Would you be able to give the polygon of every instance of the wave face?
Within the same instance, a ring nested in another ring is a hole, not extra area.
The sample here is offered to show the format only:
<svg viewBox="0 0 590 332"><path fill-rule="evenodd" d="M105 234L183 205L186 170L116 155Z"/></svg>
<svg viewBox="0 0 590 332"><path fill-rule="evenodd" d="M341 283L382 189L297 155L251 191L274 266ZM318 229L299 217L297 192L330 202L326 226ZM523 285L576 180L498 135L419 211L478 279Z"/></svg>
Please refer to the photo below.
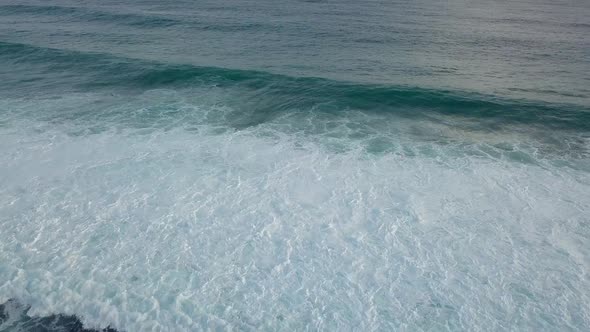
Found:
<svg viewBox="0 0 590 332"><path fill-rule="evenodd" d="M98 53L85 53L38 47L29 45L0 42L0 57L12 72L28 69L28 75L15 75L2 83L8 87L19 86L18 95L28 90L38 91L49 90L48 82L33 76L32 70L37 66L59 70L64 77L76 77L75 82L67 81L57 83L60 89L79 91L103 89L121 89L139 92L151 89L213 88L239 90L243 100L251 103L250 107L241 107L240 113L248 113L250 119L255 123L295 109L312 109L324 113L341 113L351 110L366 111L374 113L394 113L398 116L418 118L427 118L437 115L452 115L482 120L484 124L480 127L489 129L491 121L499 125L510 124L536 124L555 129L589 130L590 113L585 106L508 99L495 96L456 91L423 89L412 87L342 82L318 78L297 78L258 71L235 70L212 67L199 67L187 65L173 65L112 56ZM50 85L56 85L56 81L50 81Z"/></svg>
<svg viewBox="0 0 590 332"><path fill-rule="evenodd" d="M590 324L590 225L590 114L582 86L568 97L557 84L546 99L527 93L494 93L499 90L473 89L385 82L376 74L368 81L343 58L350 71L346 80L326 72L293 74L284 68L227 67L202 58L202 65L166 57L165 37L171 30L181 37L185 28L216 43L234 41L234 34L288 34L297 42L308 34L300 12L330 18L329 2L296 2L292 16L277 30L262 12L276 13L261 0L249 8L207 4L205 12L220 21L218 25L205 24L195 6L190 16L177 9L141 1L123 9L108 1L99 8L60 1L49 7L37 2L0 5L0 27L16 25L21 32L0 40L0 304L0 331L104 331L285 330L371 331L494 330L585 330ZM377 52L391 34L356 35L344 23L338 27ZM327 48L340 39L331 26L317 26L317 36ZM497 25L539 25L538 18L487 18ZM124 26L135 45L104 37L111 26ZM564 18L554 29L581 30L589 28ZM35 39L58 22L62 28L43 41ZM143 48L138 31L155 38L149 50ZM269 59L280 49L277 43L260 49ZM252 14L252 22L235 19L239 9ZM345 2L338 17L359 8ZM191 39L187 39L185 56L192 55ZM255 63L250 53L234 55ZM70 35L73 26L88 35ZM418 29L415 49L422 45ZM109 42L110 48L92 48ZM219 58L231 55L231 46ZM533 39L527 47L537 50Z"/></svg>

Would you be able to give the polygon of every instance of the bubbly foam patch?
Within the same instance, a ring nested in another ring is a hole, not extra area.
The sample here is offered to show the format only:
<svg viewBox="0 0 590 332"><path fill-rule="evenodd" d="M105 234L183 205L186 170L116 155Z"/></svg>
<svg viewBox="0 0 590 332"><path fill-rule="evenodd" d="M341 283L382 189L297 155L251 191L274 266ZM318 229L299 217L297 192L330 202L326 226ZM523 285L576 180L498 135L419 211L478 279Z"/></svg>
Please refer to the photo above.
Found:
<svg viewBox="0 0 590 332"><path fill-rule="evenodd" d="M297 110L248 126L235 126L236 111L215 100L200 103L165 92L152 92L125 103L85 94L39 103L4 100L0 139L0 303L12 297L32 306L29 315L76 314L90 327L112 326L124 330L195 330L208 328L312 330L414 330L582 329L590 324L589 239L590 180L582 135L569 151L535 138L535 127L508 135L478 131L459 126L350 111L346 116Z"/></svg>

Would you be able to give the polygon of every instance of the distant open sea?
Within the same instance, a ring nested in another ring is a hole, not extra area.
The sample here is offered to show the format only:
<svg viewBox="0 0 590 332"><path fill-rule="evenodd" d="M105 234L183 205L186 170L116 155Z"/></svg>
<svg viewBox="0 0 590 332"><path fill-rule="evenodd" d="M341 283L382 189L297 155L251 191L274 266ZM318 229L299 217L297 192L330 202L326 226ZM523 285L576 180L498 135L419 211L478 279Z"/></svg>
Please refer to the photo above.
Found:
<svg viewBox="0 0 590 332"><path fill-rule="evenodd" d="M590 1L513 0L413 0L227 0L25 1L0 0L0 331L78 331L107 328L128 331L588 331L590 323Z"/></svg>

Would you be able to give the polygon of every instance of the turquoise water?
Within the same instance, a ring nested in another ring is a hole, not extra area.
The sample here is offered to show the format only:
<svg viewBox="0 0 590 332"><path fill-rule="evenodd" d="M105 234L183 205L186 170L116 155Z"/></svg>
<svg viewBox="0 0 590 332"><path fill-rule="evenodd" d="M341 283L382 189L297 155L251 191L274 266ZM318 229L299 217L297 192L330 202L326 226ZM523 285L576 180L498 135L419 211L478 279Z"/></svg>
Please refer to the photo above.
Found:
<svg viewBox="0 0 590 332"><path fill-rule="evenodd" d="M153 1L58 1L0 2L0 304L0 331L32 331L41 327L59 331L110 327L127 331L243 330L410 331L585 330L590 324L590 40L590 6L587 2L413 1L175 1L165 4Z"/></svg>

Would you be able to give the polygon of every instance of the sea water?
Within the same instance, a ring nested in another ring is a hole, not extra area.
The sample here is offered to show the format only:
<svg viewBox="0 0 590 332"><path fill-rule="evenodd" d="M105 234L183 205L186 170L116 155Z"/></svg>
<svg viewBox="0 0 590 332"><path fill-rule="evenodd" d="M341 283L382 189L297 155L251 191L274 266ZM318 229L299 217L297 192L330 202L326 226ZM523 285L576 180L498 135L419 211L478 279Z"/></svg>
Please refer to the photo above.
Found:
<svg viewBox="0 0 590 332"><path fill-rule="evenodd" d="M109 326L124 331L254 330L405 331L586 330L590 324L590 35L589 2L503 1L269 1L71 1L3 1L0 5L0 304L0 331L68 331Z"/></svg>

